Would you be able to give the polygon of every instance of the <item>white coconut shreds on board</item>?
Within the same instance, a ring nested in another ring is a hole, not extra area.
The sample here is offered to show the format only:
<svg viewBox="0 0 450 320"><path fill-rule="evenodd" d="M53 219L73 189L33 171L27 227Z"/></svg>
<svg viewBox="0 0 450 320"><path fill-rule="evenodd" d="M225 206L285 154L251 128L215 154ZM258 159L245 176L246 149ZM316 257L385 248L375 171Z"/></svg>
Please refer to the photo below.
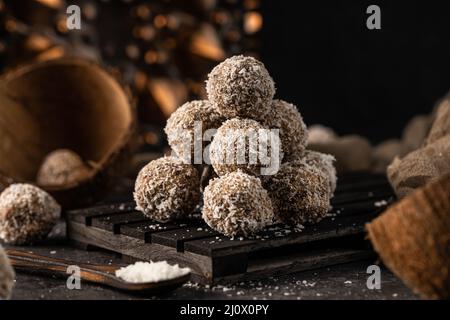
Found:
<svg viewBox="0 0 450 320"><path fill-rule="evenodd" d="M191 272L189 268L180 268L177 264L172 266L165 261L161 261L159 262L137 262L134 264L116 270L115 275L123 280L127 282L134 283L154 283L174 279L186 275Z"/></svg>

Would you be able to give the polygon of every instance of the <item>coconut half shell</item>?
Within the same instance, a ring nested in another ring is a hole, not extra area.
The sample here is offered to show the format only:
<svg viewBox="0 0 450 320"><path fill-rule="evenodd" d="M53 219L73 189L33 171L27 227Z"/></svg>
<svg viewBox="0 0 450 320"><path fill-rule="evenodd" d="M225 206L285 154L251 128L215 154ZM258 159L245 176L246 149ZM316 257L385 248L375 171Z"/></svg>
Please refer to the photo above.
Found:
<svg viewBox="0 0 450 320"><path fill-rule="evenodd" d="M406 285L425 298L432 299L450 299L450 173L433 182L417 190L391 207L384 213L366 226L369 238L385 265L404 281Z"/></svg>
<svg viewBox="0 0 450 320"><path fill-rule="evenodd" d="M52 194L60 204L67 208L75 207L91 203L110 190L116 177L121 175L129 157L131 141L135 130L136 119L134 106L127 92L111 74L96 64L82 59L62 59L27 65L8 73L0 78L0 188L14 182L33 182L44 158L51 152L58 149L69 149L75 151L90 167L89 173L81 179L66 185L52 186L39 185Z"/></svg>

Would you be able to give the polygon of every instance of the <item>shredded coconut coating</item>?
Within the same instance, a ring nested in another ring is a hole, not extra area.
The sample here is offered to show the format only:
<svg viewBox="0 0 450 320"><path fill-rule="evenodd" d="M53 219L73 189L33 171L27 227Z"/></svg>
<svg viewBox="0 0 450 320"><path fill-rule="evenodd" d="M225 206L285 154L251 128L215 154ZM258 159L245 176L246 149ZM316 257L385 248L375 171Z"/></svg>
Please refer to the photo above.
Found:
<svg viewBox="0 0 450 320"><path fill-rule="evenodd" d="M305 149L308 137L308 130L298 109L295 105L281 100L273 100L271 106L270 110L266 117L261 122L262 125L271 129L275 128L280 130L280 138L282 143L283 151L286 157L291 157L300 153Z"/></svg>
<svg viewBox="0 0 450 320"><path fill-rule="evenodd" d="M202 213L204 221L212 228L225 235L230 236L242 235L247 236L256 233L264 228L264 227L273 223L274 214L271 201L267 192L262 186L261 181L257 178L246 174L240 171L237 171L226 175L220 178L213 179L206 188L204 194L204 205Z"/></svg>
<svg viewBox="0 0 450 320"><path fill-rule="evenodd" d="M89 172L89 169L78 154L68 149L59 149L61 150L56 150L47 155L40 168L37 175L37 182L39 185L52 186L57 186L69 184L79 181L88 176Z"/></svg>
<svg viewBox="0 0 450 320"><path fill-rule="evenodd" d="M337 178L336 169L333 164L336 160L334 156L327 154L315 151L310 150L306 150L303 156L306 163L310 165L315 167L323 173L328 179L330 187L330 198L332 198L336 189L337 182Z"/></svg>
<svg viewBox="0 0 450 320"><path fill-rule="evenodd" d="M185 103L173 113L168 120L165 128L165 132L167 135L169 144L178 157L189 160L190 163L194 163L194 148L196 144L201 146L201 156L208 142L203 142L203 135L206 130L213 129L218 129L225 120L213 107L211 103L205 100L198 100ZM200 132L196 132L196 122L201 122L202 126Z"/></svg>
<svg viewBox="0 0 450 320"><path fill-rule="evenodd" d="M14 285L15 273L7 256L5 252L0 245L0 300L4 299L9 299L11 296L12 289Z"/></svg>
<svg viewBox="0 0 450 320"><path fill-rule="evenodd" d="M167 222L181 217L186 216L192 212L200 201L200 178L198 172L192 165L184 163L182 160L174 157L165 157L152 161L141 170L137 178L135 185L134 198L137 206L136 209L142 212L150 218L160 222Z"/></svg>
<svg viewBox="0 0 450 320"><path fill-rule="evenodd" d="M13 184L3 191L0 197L0 238L9 244L20 245L31 244L46 237L56 223L60 216L61 208L53 198L49 194L37 187L27 184Z"/></svg>
<svg viewBox="0 0 450 320"><path fill-rule="evenodd" d="M260 159L270 158L272 152L270 143L262 136L258 136L259 129L268 130L259 123L255 120L247 119L235 118L227 121L219 128L210 146L210 156L211 164L218 175L222 176L228 173L240 170L248 174L256 176L261 176L261 167L269 167L271 163L263 163ZM279 150L278 160L280 164L283 156L282 146L278 144ZM266 152L259 148L260 143L267 143L267 148ZM244 137L250 137L255 134L257 137L254 143L249 142L251 140ZM241 162L241 156L244 152L245 156Z"/></svg>
<svg viewBox="0 0 450 320"><path fill-rule="evenodd" d="M252 57L248 57L239 55L227 59L215 67L208 76L206 87L208 98L222 115L229 119L237 117L249 118L257 120L261 120L269 111L270 107L270 103L275 93L275 84L264 65L259 61Z"/></svg>
<svg viewBox="0 0 450 320"><path fill-rule="evenodd" d="M276 175L267 177L264 181L264 185L268 191L271 198L276 218L285 223L295 225L307 223L316 223L325 217L330 207L330 188L328 179L326 175L316 167L309 165L304 159L300 159L284 163Z"/></svg>

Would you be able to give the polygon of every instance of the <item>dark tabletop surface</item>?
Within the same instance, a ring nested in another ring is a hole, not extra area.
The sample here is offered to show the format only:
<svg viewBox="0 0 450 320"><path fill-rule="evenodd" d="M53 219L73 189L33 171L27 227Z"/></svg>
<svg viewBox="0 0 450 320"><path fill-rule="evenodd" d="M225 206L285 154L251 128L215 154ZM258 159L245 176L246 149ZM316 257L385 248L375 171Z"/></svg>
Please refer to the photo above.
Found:
<svg viewBox="0 0 450 320"><path fill-rule="evenodd" d="M367 277L366 268L377 261L370 260L336 266L274 278L267 278L260 281L252 281L223 286L210 287L189 283L174 291L156 297L148 296L138 296L105 287L82 282L80 290L70 290L66 288L66 279L46 274L17 272L16 282L12 298L17 299L161 299L248 299L252 300L261 299L417 299L418 297L403 285L401 281L386 269L382 267L381 280L381 289L369 290L366 285ZM74 248L67 244L65 237L65 224L61 221L55 228L48 239L39 245L28 247L15 247L15 249L23 250L53 257L88 263L125 263L119 256L108 252L98 251L85 251Z"/></svg>

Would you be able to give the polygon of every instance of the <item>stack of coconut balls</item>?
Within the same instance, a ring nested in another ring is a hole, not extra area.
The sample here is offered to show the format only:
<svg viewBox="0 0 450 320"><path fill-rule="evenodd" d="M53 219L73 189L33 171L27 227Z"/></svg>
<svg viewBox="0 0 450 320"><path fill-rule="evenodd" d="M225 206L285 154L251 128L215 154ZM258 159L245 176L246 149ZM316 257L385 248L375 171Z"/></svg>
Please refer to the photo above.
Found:
<svg viewBox="0 0 450 320"><path fill-rule="evenodd" d="M210 227L227 236L249 236L274 223L284 223L294 225L318 222L327 214L336 185L336 173L333 164L334 158L327 154L306 150L307 129L296 106L281 100L273 100L275 89L274 82L263 64L254 58L239 55L229 58L214 68L208 77L206 85L208 100L188 102L175 111L168 120L165 131L174 154L151 162L142 169L136 181L134 196L138 209L150 218L163 222L185 217L193 211L203 200L202 217ZM262 135L257 136L258 144L248 142L249 133L264 132L260 129L278 129L280 145L261 140ZM253 146L265 143L272 162L279 163L274 173L263 175L267 162L261 161L260 149ZM200 184L200 172L210 161L215 173L202 192ZM218 129L214 136L211 129ZM245 155L246 162L239 155Z"/></svg>

